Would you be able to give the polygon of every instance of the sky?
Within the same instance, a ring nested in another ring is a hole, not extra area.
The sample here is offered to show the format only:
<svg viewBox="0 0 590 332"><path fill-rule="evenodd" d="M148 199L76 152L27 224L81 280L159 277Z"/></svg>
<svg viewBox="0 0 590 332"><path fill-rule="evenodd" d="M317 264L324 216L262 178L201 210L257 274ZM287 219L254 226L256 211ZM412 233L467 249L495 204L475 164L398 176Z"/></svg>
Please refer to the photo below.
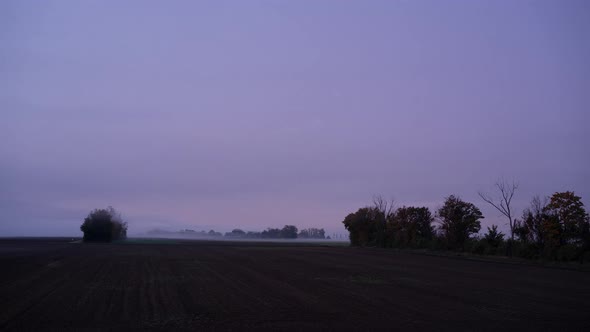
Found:
<svg viewBox="0 0 590 332"><path fill-rule="evenodd" d="M520 184L513 203L519 216L534 195L548 196L557 191L573 190L590 205L590 1L342 1L0 1L0 236L43 235L80 235L79 226L90 210L112 205L122 213L133 235L152 229L256 230L293 224L300 228L323 227L330 233L346 234L341 222L346 215L369 203L376 193L395 200L397 206L416 205L437 209L450 193L479 205L485 216L482 229L494 223L507 230L502 216L478 197L477 191L493 192L493 183L500 177Z"/></svg>

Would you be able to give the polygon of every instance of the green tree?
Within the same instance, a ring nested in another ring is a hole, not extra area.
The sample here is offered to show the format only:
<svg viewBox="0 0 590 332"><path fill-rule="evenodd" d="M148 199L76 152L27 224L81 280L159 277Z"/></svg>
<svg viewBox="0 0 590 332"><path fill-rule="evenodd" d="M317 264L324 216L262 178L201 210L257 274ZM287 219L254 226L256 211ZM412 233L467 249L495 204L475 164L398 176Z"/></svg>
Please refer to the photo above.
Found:
<svg viewBox="0 0 590 332"><path fill-rule="evenodd" d="M481 228L480 219L483 219L484 217L480 210L473 204L462 200L458 197L452 195L447 197L444 204L437 212L437 216L440 222L440 228L446 241L448 246L452 248L460 248L464 250L465 243L470 236L477 233Z"/></svg>

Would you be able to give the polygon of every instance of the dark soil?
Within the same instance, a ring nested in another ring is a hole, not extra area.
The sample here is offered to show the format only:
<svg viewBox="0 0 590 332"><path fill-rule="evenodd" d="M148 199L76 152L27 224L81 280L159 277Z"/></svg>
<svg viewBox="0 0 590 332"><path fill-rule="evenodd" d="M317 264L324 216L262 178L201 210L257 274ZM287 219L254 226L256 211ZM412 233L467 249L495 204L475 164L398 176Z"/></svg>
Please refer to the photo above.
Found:
<svg viewBox="0 0 590 332"><path fill-rule="evenodd" d="M63 239L0 239L0 330L196 330L494 330L590 330L590 273L583 271L406 253L398 251L326 246L317 245L226 242L174 241L109 244L75 244Z"/></svg>

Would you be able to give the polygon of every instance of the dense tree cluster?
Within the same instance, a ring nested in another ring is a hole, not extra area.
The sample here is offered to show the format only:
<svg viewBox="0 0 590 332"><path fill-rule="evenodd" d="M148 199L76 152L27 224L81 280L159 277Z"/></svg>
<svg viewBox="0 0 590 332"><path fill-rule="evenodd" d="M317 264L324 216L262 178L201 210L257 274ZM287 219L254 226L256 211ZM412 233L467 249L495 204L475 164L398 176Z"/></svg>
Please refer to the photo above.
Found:
<svg viewBox="0 0 590 332"><path fill-rule="evenodd" d="M412 246L422 247L433 239L434 229L432 225L434 219L428 208L424 207L408 207L404 206L396 210L396 211L391 218L392 222L388 224L387 233L387 238L393 239L393 243L398 246L407 247Z"/></svg>
<svg viewBox="0 0 590 332"><path fill-rule="evenodd" d="M113 207L109 207L106 209L96 209L88 214L80 228L84 234L83 239L86 242L110 242L114 240L124 240L127 236L127 223L123 221L120 214Z"/></svg>
<svg viewBox="0 0 590 332"><path fill-rule="evenodd" d="M576 196L574 192L556 192L548 199L543 200L538 197L533 198L528 208L524 210L522 218L516 221L515 233L523 247L524 255L534 258L541 257L562 260L584 259L590 251L590 219L579 196Z"/></svg>
<svg viewBox="0 0 590 332"><path fill-rule="evenodd" d="M391 204L383 204L383 200L377 198L372 206L363 207L345 217L343 221L344 226L349 232L351 246L365 246L407 248L447 249L465 251L481 254L504 255L516 255L520 257L565 260L582 260L590 258L590 221L580 197L571 192L557 192L547 199L535 197L520 219L513 218L510 203L516 186L507 187L499 185L503 199L495 207L503 213L510 222L510 236L505 239L505 235L499 231L496 225L487 228L487 232L480 237L481 221L484 217L479 208L472 203L466 202L454 195L448 196L441 207L436 210L434 216L427 207L403 206L394 210ZM484 200L489 203L494 201L484 195Z"/></svg>
<svg viewBox="0 0 590 332"><path fill-rule="evenodd" d="M385 211L377 205L364 207L346 217L343 222L345 228L349 231L351 244L355 246L402 247L420 248L428 246L435 236L435 229L433 225L435 219L427 207L410 207L404 206L394 210ZM473 204L465 202L454 196L449 196L442 207L437 211L437 215L441 222L439 238L444 239L449 247L461 247L470 235L479 231L480 225L479 219L483 218L480 211Z"/></svg>

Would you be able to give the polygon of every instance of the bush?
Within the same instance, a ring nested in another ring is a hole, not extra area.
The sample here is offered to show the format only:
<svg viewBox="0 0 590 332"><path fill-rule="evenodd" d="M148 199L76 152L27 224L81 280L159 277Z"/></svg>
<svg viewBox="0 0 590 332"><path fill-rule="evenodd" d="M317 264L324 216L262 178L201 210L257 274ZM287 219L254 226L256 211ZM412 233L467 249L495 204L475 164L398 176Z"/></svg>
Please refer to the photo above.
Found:
<svg viewBox="0 0 590 332"><path fill-rule="evenodd" d="M444 238L439 234L435 234L429 244L427 248L431 250L446 250L447 248L446 242Z"/></svg>
<svg viewBox="0 0 590 332"><path fill-rule="evenodd" d="M88 214L80 228L84 235L83 240L86 242L110 242L114 240L122 240L127 238L127 223L122 221L120 214L113 207L109 207L106 209L96 209Z"/></svg>
<svg viewBox="0 0 590 332"><path fill-rule="evenodd" d="M581 254L579 248L574 245L570 244L568 244L561 246L557 251L557 260L562 261L573 261L578 259L580 254Z"/></svg>
<svg viewBox="0 0 590 332"><path fill-rule="evenodd" d="M474 240L471 244L470 241L467 242L469 246L469 250L470 252L478 255L489 254L489 250L490 248L488 244L487 244L485 240Z"/></svg>
<svg viewBox="0 0 590 332"><path fill-rule="evenodd" d="M511 253L511 249L512 251L517 242L510 239L506 240L508 241L502 241L495 249L495 255L505 256L509 256L510 258ZM512 255L514 255L513 252Z"/></svg>
<svg viewBox="0 0 590 332"><path fill-rule="evenodd" d="M539 259L540 257L541 250L539 245L535 243L534 243L515 242L514 249L514 255L520 257L528 259Z"/></svg>

